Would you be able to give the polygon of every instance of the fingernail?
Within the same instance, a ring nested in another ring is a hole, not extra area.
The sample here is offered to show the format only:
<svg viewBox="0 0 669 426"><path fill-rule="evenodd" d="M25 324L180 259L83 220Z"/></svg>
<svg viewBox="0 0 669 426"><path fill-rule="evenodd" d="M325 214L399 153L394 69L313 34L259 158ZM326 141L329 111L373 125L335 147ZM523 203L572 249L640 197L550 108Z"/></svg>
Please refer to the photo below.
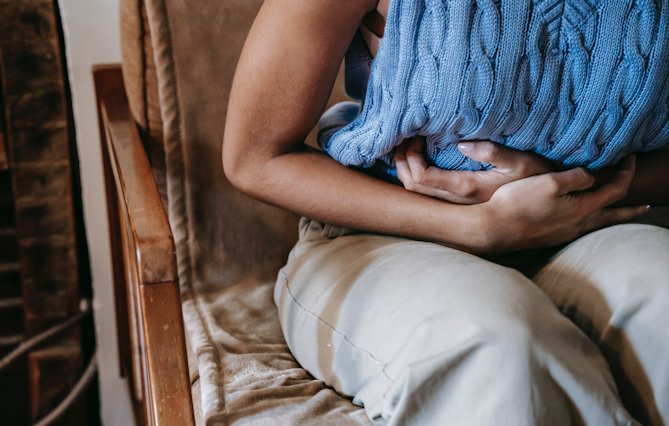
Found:
<svg viewBox="0 0 669 426"><path fill-rule="evenodd" d="M458 143L458 149L461 151L469 152L473 150L474 146L474 143L466 142L460 142L462 143Z"/></svg>
<svg viewBox="0 0 669 426"><path fill-rule="evenodd" d="M651 205L648 205L644 206L645 210L649 210L651 209Z"/></svg>

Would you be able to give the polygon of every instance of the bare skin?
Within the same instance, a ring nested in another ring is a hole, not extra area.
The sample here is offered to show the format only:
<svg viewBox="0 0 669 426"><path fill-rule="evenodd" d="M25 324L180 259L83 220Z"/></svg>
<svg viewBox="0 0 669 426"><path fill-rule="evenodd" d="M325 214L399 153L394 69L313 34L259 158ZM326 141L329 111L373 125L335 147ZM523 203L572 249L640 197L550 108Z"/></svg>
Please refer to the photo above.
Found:
<svg viewBox="0 0 669 426"><path fill-rule="evenodd" d="M499 188L508 183L521 179L554 171L552 164L540 156L507 148L489 141L471 141L458 143L458 149L466 156L477 161L494 165L493 169L486 171L447 171L428 165L422 152L424 142L422 137L417 137L399 146L394 156L398 177L406 189L458 204L474 204L488 201Z"/></svg>
<svg viewBox="0 0 669 426"><path fill-rule="evenodd" d="M304 146L304 139L323 111L344 54L364 16L377 7L376 0L321 0L310 2L295 0L266 0L250 32L239 62L230 98L223 150L225 174L234 185L254 197L321 221L376 232L435 242L475 253L489 253L552 245L572 240L585 232L615 223L627 221L645 211L645 207L608 208L625 198L635 175L635 160L631 156L611 181L592 191L586 192L596 180L583 169L544 173L503 183L486 202L464 205L443 201L378 180L340 165L325 155Z"/></svg>
<svg viewBox="0 0 669 426"><path fill-rule="evenodd" d="M488 141L461 142L458 147L464 155L477 161L491 164L496 167L487 171L447 171L428 164L422 152L423 144L422 138L417 137L399 146L394 155L398 177L406 189L454 203L465 204L481 203L489 200L495 192L505 184L524 178L554 171L553 165L548 161L532 153L513 150ZM665 166L669 160L669 151L638 154L636 172L626 196L614 205L627 205L644 204L665 205L669 204L667 189L669 182L669 172ZM610 181L616 173L618 166L612 166L594 173L595 181L593 188L597 188Z"/></svg>

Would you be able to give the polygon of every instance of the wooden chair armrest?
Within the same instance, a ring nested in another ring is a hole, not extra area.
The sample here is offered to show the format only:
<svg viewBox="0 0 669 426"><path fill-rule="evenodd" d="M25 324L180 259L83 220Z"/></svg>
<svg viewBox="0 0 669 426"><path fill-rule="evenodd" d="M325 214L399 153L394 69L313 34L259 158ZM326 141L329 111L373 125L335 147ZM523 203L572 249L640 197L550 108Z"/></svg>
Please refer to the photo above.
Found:
<svg viewBox="0 0 669 426"><path fill-rule="evenodd" d="M123 207L126 212L136 246L140 284L145 285L177 281L174 244L166 213L135 123L132 119L124 93L115 93L100 100L100 110L107 141L107 148L115 180L118 186L119 193L123 198Z"/></svg>
<svg viewBox="0 0 669 426"><path fill-rule="evenodd" d="M143 405L143 422L147 424L170 425L194 425L194 419L187 362L184 330L174 244L166 213L135 123L130 113L119 66L97 66L93 71L97 95L107 192L118 317L127 317L119 323L119 333L126 332L127 338L119 341L126 370L132 370L135 400Z"/></svg>

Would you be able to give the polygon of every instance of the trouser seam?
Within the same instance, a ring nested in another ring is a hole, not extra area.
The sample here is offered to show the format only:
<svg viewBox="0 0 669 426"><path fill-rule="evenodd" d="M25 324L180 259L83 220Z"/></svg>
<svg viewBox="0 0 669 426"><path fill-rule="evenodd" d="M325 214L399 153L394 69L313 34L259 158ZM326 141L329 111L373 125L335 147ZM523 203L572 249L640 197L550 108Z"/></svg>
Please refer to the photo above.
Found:
<svg viewBox="0 0 669 426"><path fill-rule="evenodd" d="M284 271L280 271L283 280L283 284L293 301L300 309L314 317L321 323L330 329L336 334L340 336L344 341L346 343L356 350L365 354L374 362L382 366L381 372L386 378L392 382L395 381L390 377L389 377L385 370L387 363L375 357L372 353L357 346L345 335L315 313L305 308L297 299L288 285L288 274Z"/></svg>

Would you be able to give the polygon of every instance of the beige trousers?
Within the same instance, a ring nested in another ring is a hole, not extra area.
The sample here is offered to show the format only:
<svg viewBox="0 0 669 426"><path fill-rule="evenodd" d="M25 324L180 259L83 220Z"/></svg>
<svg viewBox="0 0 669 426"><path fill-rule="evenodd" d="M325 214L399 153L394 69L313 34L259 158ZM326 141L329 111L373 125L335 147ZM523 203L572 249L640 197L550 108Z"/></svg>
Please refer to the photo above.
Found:
<svg viewBox="0 0 669 426"><path fill-rule="evenodd" d="M550 257L531 279L511 268L457 250L430 243L358 232L303 219L300 225L300 239L278 277L275 296L285 337L295 357L307 371L364 407L371 420L380 424L415 425L619 425L638 424L659 425L669 422L669 230L655 226L632 224L611 227L584 236Z"/></svg>

